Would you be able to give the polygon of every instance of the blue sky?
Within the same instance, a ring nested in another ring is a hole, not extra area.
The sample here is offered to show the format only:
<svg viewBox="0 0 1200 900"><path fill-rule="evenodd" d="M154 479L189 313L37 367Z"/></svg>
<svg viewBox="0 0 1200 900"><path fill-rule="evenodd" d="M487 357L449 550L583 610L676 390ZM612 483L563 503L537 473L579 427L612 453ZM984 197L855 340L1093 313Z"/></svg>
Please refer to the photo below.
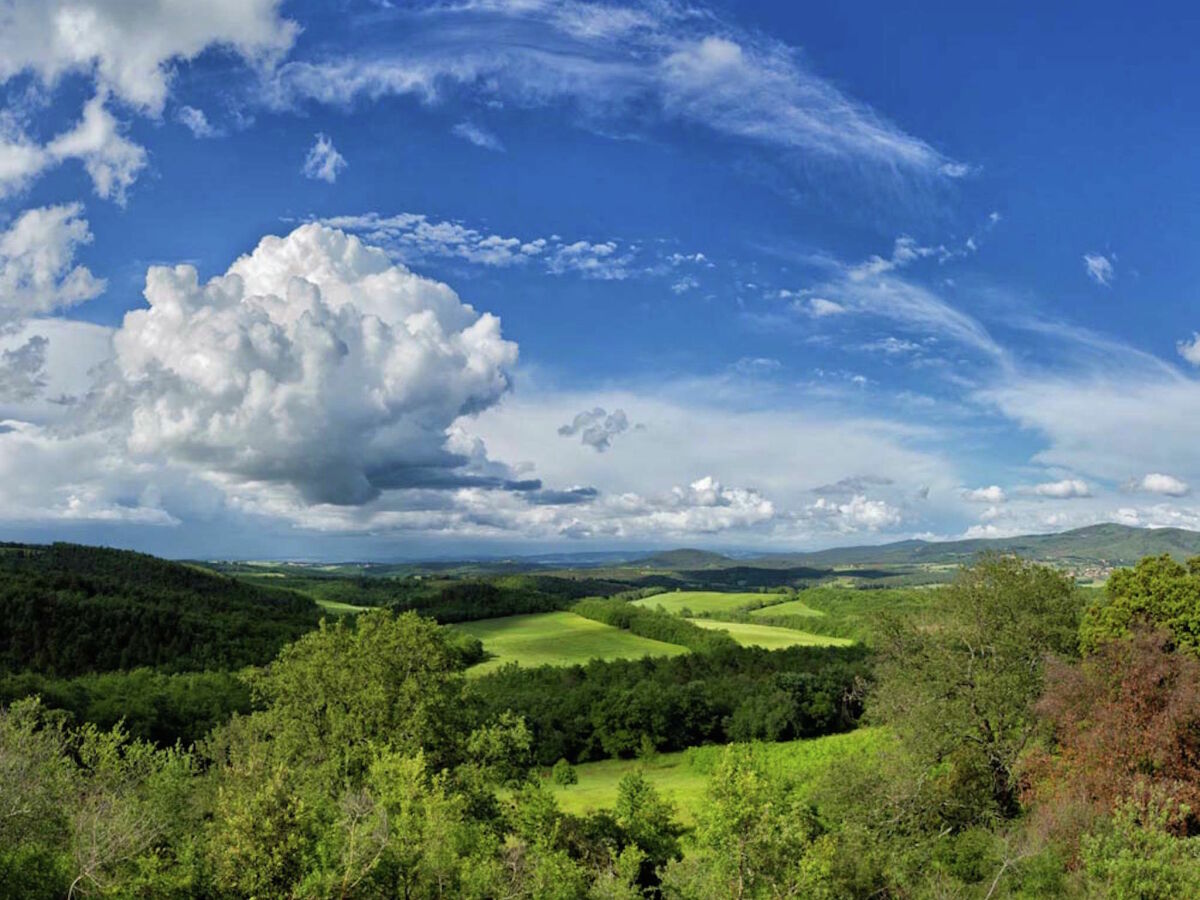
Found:
<svg viewBox="0 0 1200 900"><path fill-rule="evenodd" d="M179 556L392 557L678 545L773 550L899 539L1050 531L1103 521L1198 527L1199 350L1194 305L1200 178L1193 151L1200 103L1192 51L1200 25L1184 11L1148 22L1139 6L1110 4L1084 17L1032 3L991 10L937 3L917 12L882 3L596 3L550 0L316 4L221 0L184 19L167 0L8 1L0 15L0 537L111 542Z"/></svg>

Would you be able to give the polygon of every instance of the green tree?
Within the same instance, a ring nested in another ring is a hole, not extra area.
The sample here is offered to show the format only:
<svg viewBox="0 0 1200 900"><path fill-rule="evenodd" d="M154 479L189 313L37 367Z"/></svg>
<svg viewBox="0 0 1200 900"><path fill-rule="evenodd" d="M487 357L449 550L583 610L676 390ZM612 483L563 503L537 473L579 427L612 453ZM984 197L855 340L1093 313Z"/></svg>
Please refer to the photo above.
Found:
<svg viewBox="0 0 1200 900"><path fill-rule="evenodd" d="M88 724L80 730L76 752L81 772L78 787L71 801L71 852L74 876L69 894L84 895L95 892L129 896L168 896L187 892L193 875L186 862L187 851L197 818L192 800L194 787L194 762L190 754L175 748L161 750L144 741L130 741L120 725L106 732Z"/></svg>
<svg viewBox="0 0 1200 900"><path fill-rule="evenodd" d="M424 754L434 767L452 764L461 757L463 735L468 732L458 654L442 627L411 612L395 616L386 610L373 610L360 614L351 625L342 620L321 626L283 649L276 661L250 678L257 699L266 706L272 739L282 759L324 768L334 781L360 778L370 765L374 743L406 755Z"/></svg>
<svg viewBox="0 0 1200 900"><path fill-rule="evenodd" d="M22 701L0 712L0 896L174 896L186 893L192 888L191 841L199 823L194 800L196 783L192 757L176 748L161 750L143 741L131 740L120 726L105 731L91 725L69 730L60 715L45 710L37 699Z"/></svg>
<svg viewBox="0 0 1200 900"><path fill-rule="evenodd" d="M655 882L658 870L672 860L680 858L681 854L679 840L682 830L675 818L675 810L672 804L664 799L639 770L624 776L619 783L614 812L617 824L642 854L640 883L649 886Z"/></svg>
<svg viewBox="0 0 1200 900"><path fill-rule="evenodd" d="M252 688L265 709L233 720L210 739L206 749L214 764L216 799L208 839L210 863L220 889L238 894L277 896L300 892L318 895L353 896L372 891L381 881L402 896L453 896L454 871L461 852L469 797L451 786L445 772L474 752L476 758L463 782L478 791L500 774L510 774L530 747L523 721L512 717L471 733L457 654L440 626L415 614L380 610L362 613L355 622L326 624L287 647L265 671L252 675Z"/></svg>
<svg viewBox="0 0 1200 900"><path fill-rule="evenodd" d="M1200 896L1200 839L1175 837L1170 824L1188 816L1188 811L1178 809L1172 800L1159 792L1145 801L1132 801L1122 805L1111 819L1081 840L1081 861L1087 881L1086 890L1088 896L1101 896L1118 900L1171 900L1175 898Z"/></svg>
<svg viewBox="0 0 1200 900"><path fill-rule="evenodd" d="M830 880L833 844L820 826L814 812L802 802L784 779L768 775L747 747L728 747L711 777L701 812L697 818L693 848L683 859L669 864L662 880L665 896L699 900L710 897L744 898L794 896L818 899L832 897Z"/></svg>
<svg viewBox="0 0 1200 900"><path fill-rule="evenodd" d="M62 714L47 712L37 698L15 702L9 709L0 709L0 897L62 897L71 880L67 854L69 827L68 813L75 788L76 770L68 755L73 739Z"/></svg>
<svg viewBox="0 0 1200 900"><path fill-rule="evenodd" d="M1119 569L1113 572L1107 581L1104 600L1091 606L1085 611L1080 627L1080 644L1085 652L1093 652L1104 642L1128 635L1136 625L1167 628L1180 645L1194 651L1200 651L1200 557L1191 558L1185 567L1168 555L1144 558L1133 569Z"/></svg>
<svg viewBox="0 0 1200 900"><path fill-rule="evenodd" d="M529 781L514 793L510 801L507 815L509 830L502 852L503 871L507 888L514 896L554 900L577 900L586 896L588 887L586 871L572 859L564 846L564 819L553 797L535 781Z"/></svg>
<svg viewBox="0 0 1200 900"><path fill-rule="evenodd" d="M235 735L231 759L214 774L218 784L212 822L207 830L206 850L214 880L221 891L240 896L288 896L305 875L328 803L327 799L302 781L297 770L271 758L269 743L249 738L243 746ZM246 723L236 723L243 734Z"/></svg>
<svg viewBox="0 0 1200 900"><path fill-rule="evenodd" d="M881 632L881 651L876 686L867 710L873 718L894 728L913 767L906 776L914 787L906 802L908 812L933 816L925 825L935 830L963 828L1019 813L1017 763L1039 726L1032 708L1043 688L1043 661L1047 654L1073 655L1076 647L1079 603L1071 579L1055 570L1010 557L990 556L963 570L920 620L891 621Z"/></svg>
<svg viewBox="0 0 1200 900"><path fill-rule="evenodd" d="M432 774L421 756L407 757L385 752L372 763L367 789L352 801L362 810L359 840L343 826L340 884L353 884L350 877L373 866L370 882L384 896L441 898L483 896L491 892L501 875L498 860L499 839L472 812L465 796L455 792L446 773Z"/></svg>

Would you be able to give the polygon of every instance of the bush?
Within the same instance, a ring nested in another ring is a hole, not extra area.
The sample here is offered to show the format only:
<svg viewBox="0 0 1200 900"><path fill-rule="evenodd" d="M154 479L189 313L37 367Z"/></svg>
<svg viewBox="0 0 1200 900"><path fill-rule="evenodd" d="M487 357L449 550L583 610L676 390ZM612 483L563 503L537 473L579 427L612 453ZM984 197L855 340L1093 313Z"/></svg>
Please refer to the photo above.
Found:
<svg viewBox="0 0 1200 900"><path fill-rule="evenodd" d="M1118 900L1155 900L1200 895L1200 844L1196 838L1178 838L1170 832L1170 824L1182 816L1177 804L1155 791L1146 803L1128 801L1106 826L1083 838L1081 845L1082 864L1087 876L1089 896L1103 895Z"/></svg>
<svg viewBox="0 0 1200 900"><path fill-rule="evenodd" d="M566 786L573 785L578 783L578 775L576 769L564 758L560 758L553 766L551 772L551 776L553 783L561 786Z"/></svg>

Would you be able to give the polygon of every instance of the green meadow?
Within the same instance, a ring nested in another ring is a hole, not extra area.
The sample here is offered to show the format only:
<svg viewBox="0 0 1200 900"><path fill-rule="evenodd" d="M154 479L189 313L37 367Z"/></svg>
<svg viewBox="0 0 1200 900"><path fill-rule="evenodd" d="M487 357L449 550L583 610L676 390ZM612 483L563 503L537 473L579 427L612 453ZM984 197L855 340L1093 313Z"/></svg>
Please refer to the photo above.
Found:
<svg viewBox="0 0 1200 900"><path fill-rule="evenodd" d="M656 609L661 606L667 612L678 614L686 610L694 614L725 614L752 607L785 599L786 594L755 592L675 591L653 595L634 601L635 605L651 609Z"/></svg>
<svg viewBox="0 0 1200 900"><path fill-rule="evenodd" d="M687 620L706 629L726 631L742 646L756 646L771 650L800 645L807 646L846 646L854 642L849 639L815 634L789 628L752 623L729 622L695 618Z"/></svg>
<svg viewBox="0 0 1200 900"><path fill-rule="evenodd" d="M334 613L341 614L357 614L372 607L357 605L347 603L318 597L314 597L315 602L324 610Z"/></svg>
<svg viewBox="0 0 1200 900"><path fill-rule="evenodd" d="M684 647L638 636L626 631L564 611L512 616L462 623L452 626L481 640L489 658L470 669L470 675L481 675L513 661L525 667L583 664L595 659L613 659L679 655L689 651Z"/></svg>
<svg viewBox="0 0 1200 900"><path fill-rule="evenodd" d="M801 599L795 599L749 611L751 616L773 616L816 617L826 615L823 611L810 606Z"/></svg>
<svg viewBox="0 0 1200 900"><path fill-rule="evenodd" d="M639 771L668 799L677 807L679 818L684 824L692 824L703 802L709 776L727 748L719 745L708 745L679 752L658 754L649 759L612 759L575 765L579 783L564 786L556 784L546 776L543 785L552 792L565 812L582 815L592 811L612 808L615 803L619 781L630 772ZM881 728L861 728L853 732L780 743L759 743L735 746L748 747L762 761L767 771L800 783L811 783L837 765L859 756L876 753L889 742L888 733Z"/></svg>

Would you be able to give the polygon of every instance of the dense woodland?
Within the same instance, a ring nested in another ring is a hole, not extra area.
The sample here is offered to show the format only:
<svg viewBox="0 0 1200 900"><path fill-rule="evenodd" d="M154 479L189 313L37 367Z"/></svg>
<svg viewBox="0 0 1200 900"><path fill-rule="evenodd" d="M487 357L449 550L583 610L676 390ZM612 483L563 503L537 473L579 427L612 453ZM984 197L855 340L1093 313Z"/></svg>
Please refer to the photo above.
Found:
<svg viewBox="0 0 1200 900"><path fill-rule="evenodd" d="M676 657L590 663L586 666L524 669L511 665L472 684L472 693L484 711L512 711L522 717L534 738L533 761L549 766L559 759L577 762L616 756L628 757L647 750L672 751L707 743L787 739L829 734L853 728L859 717L868 668L862 648L795 648L773 651L733 646L711 653L695 653Z"/></svg>
<svg viewBox="0 0 1200 900"><path fill-rule="evenodd" d="M813 594L814 603L846 605L827 625L866 639L852 648L744 648L665 612L628 605L628 595L586 600L548 593L581 614L691 649L682 656L533 669L510 666L476 679L464 676L481 649L428 617L381 607L323 622L305 592L253 585L132 554L59 546L2 550L5 652L0 719L0 895L14 897L672 897L1179 897L1200 895L1200 567L1157 556L1113 575L1104 592L1084 592L1058 571L1007 557L984 557L961 571L949 588L905 594L888 610L875 592ZM729 744L712 769L703 809L690 826L636 769L622 781L614 808L577 817L559 810L542 777L568 777L569 763L707 744ZM765 766L746 742L804 738L852 729L864 722L892 738L806 782ZM89 605L103 630L89 639L66 618ZM30 645L10 636L10 621L38 639ZM126 663L107 654L134 646Z"/></svg>
<svg viewBox="0 0 1200 900"><path fill-rule="evenodd" d="M351 605L388 608L395 612L415 611L444 624L504 616L552 611L567 608L580 599L601 595L605 596L631 591L630 582L592 577L563 577L528 573L489 577L348 577L301 575L287 578L288 587L320 600ZM651 575L635 579L643 589L652 592L674 583L669 577ZM258 584L268 584L271 578L251 579Z"/></svg>
<svg viewBox="0 0 1200 900"><path fill-rule="evenodd" d="M48 547L0 546L0 666L16 671L31 669L45 674L63 676L148 666L167 671L191 671L266 663L285 645L313 628L320 616L314 601L293 591L252 585L192 567L170 563L140 554L56 543Z"/></svg>

